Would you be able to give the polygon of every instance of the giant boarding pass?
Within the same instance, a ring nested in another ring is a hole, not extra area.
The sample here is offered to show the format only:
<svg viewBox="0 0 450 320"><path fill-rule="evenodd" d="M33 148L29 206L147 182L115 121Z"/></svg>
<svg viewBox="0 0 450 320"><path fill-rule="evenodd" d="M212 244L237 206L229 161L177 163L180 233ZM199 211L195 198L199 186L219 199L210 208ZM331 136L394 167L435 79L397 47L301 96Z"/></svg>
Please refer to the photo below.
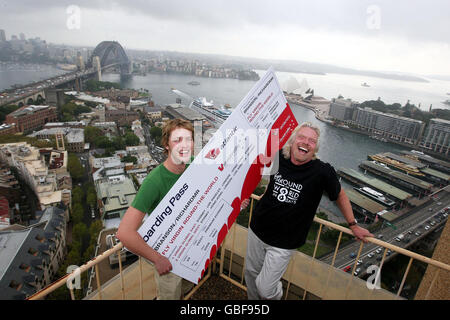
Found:
<svg viewBox="0 0 450 320"><path fill-rule="evenodd" d="M285 143L296 126L297 122L286 100L273 70L269 69L263 77L259 80L212 137L164 198L137 231L148 245L169 259L173 267L172 272L194 283L198 283L241 210L241 201L249 198L261 179L263 170L271 165L275 155Z"/></svg>

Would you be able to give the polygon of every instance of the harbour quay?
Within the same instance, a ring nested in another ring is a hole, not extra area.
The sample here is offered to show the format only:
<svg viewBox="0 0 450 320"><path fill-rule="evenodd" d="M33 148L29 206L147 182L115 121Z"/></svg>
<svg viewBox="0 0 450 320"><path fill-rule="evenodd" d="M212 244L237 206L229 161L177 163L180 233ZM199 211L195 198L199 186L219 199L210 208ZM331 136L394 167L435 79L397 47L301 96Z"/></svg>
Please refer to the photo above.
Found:
<svg viewBox="0 0 450 320"><path fill-rule="evenodd" d="M391 223L411 211L413 207L418 210L429 205L434 195L448 185L450 181L450 177L447 173L430 168L432 162L442 168L446 168L448 163L442 160L437 162L431 161L424 163L418 160L418 157L408 157L409 154L398 155L390 152L368 155L368 160L361 161L359 168L364 172L348 168L341 168L336 171L339 176L356 187L345 190L351 203L353 210L363 218L365 223L375 222L380 218ZM434 159L428 156L428 160Z"/></svg>

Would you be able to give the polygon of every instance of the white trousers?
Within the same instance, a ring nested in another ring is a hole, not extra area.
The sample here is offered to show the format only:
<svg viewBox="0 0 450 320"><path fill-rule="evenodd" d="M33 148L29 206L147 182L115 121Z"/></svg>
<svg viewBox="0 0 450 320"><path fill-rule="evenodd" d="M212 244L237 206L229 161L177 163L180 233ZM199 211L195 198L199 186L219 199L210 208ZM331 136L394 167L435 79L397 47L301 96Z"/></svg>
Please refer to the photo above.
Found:
<svg viewBox="0 0 450 320"><path fill-rule="evenodd" d="M253 300L263 299L280 300L283 293L281 279L287 268L291 257L295 250L277 248L266 244L257 237L249 227L248 232L247 252L246 257L245 278L246 282L248 299Z"/></svg>
<svg viewBox="0 0 450 320"><path fill-rule="evenodd" d="M155 268L155 279L157 287L157 300L180 300L182 292L182 278L175 274L171 272L164 275L159 275Z"/></svg>

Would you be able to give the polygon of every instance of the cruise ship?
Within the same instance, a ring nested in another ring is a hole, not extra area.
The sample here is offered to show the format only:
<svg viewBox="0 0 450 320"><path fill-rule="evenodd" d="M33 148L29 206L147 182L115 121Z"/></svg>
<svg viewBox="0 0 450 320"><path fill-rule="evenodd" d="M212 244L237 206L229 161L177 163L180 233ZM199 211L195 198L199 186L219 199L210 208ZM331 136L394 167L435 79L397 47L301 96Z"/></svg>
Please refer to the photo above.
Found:
<svg viewBox="0 0 450 320"><path fill-rule="evenodd" d="M225 108L219 108L215 107L212 101L208 102L205 97L200 97L192 101L189 107L199 112L205 116L209 120L213 123L216 128L220 127L231 114L231 111Z"/></svg>
<svg viewBox="0 0 450 320"><path fill-rule="evenodd" d="M381 193L374 190L368 187L364 187L358 188L355 187L354 189L364 195L374 200L379 203L384 205L389 208L395 205L395 202L387 198Z"/></svg>

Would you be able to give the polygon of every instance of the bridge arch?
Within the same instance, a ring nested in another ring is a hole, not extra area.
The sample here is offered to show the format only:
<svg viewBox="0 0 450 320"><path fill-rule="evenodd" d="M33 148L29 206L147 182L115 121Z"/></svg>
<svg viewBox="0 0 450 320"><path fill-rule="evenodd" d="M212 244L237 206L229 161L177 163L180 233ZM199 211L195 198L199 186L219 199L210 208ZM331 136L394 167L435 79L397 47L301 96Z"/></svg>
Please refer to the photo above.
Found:
<svg viewBox="0 0 450 320"><path fill-rule="evenodd" d="M121 74L129 74L130 61L123 48L118 42L114 41L103 41L95 48L90 58L88 63L91 68L93 65L93 57L98 56L100 60L100 64L101 68L114 65L120 65Z"/></svg>

